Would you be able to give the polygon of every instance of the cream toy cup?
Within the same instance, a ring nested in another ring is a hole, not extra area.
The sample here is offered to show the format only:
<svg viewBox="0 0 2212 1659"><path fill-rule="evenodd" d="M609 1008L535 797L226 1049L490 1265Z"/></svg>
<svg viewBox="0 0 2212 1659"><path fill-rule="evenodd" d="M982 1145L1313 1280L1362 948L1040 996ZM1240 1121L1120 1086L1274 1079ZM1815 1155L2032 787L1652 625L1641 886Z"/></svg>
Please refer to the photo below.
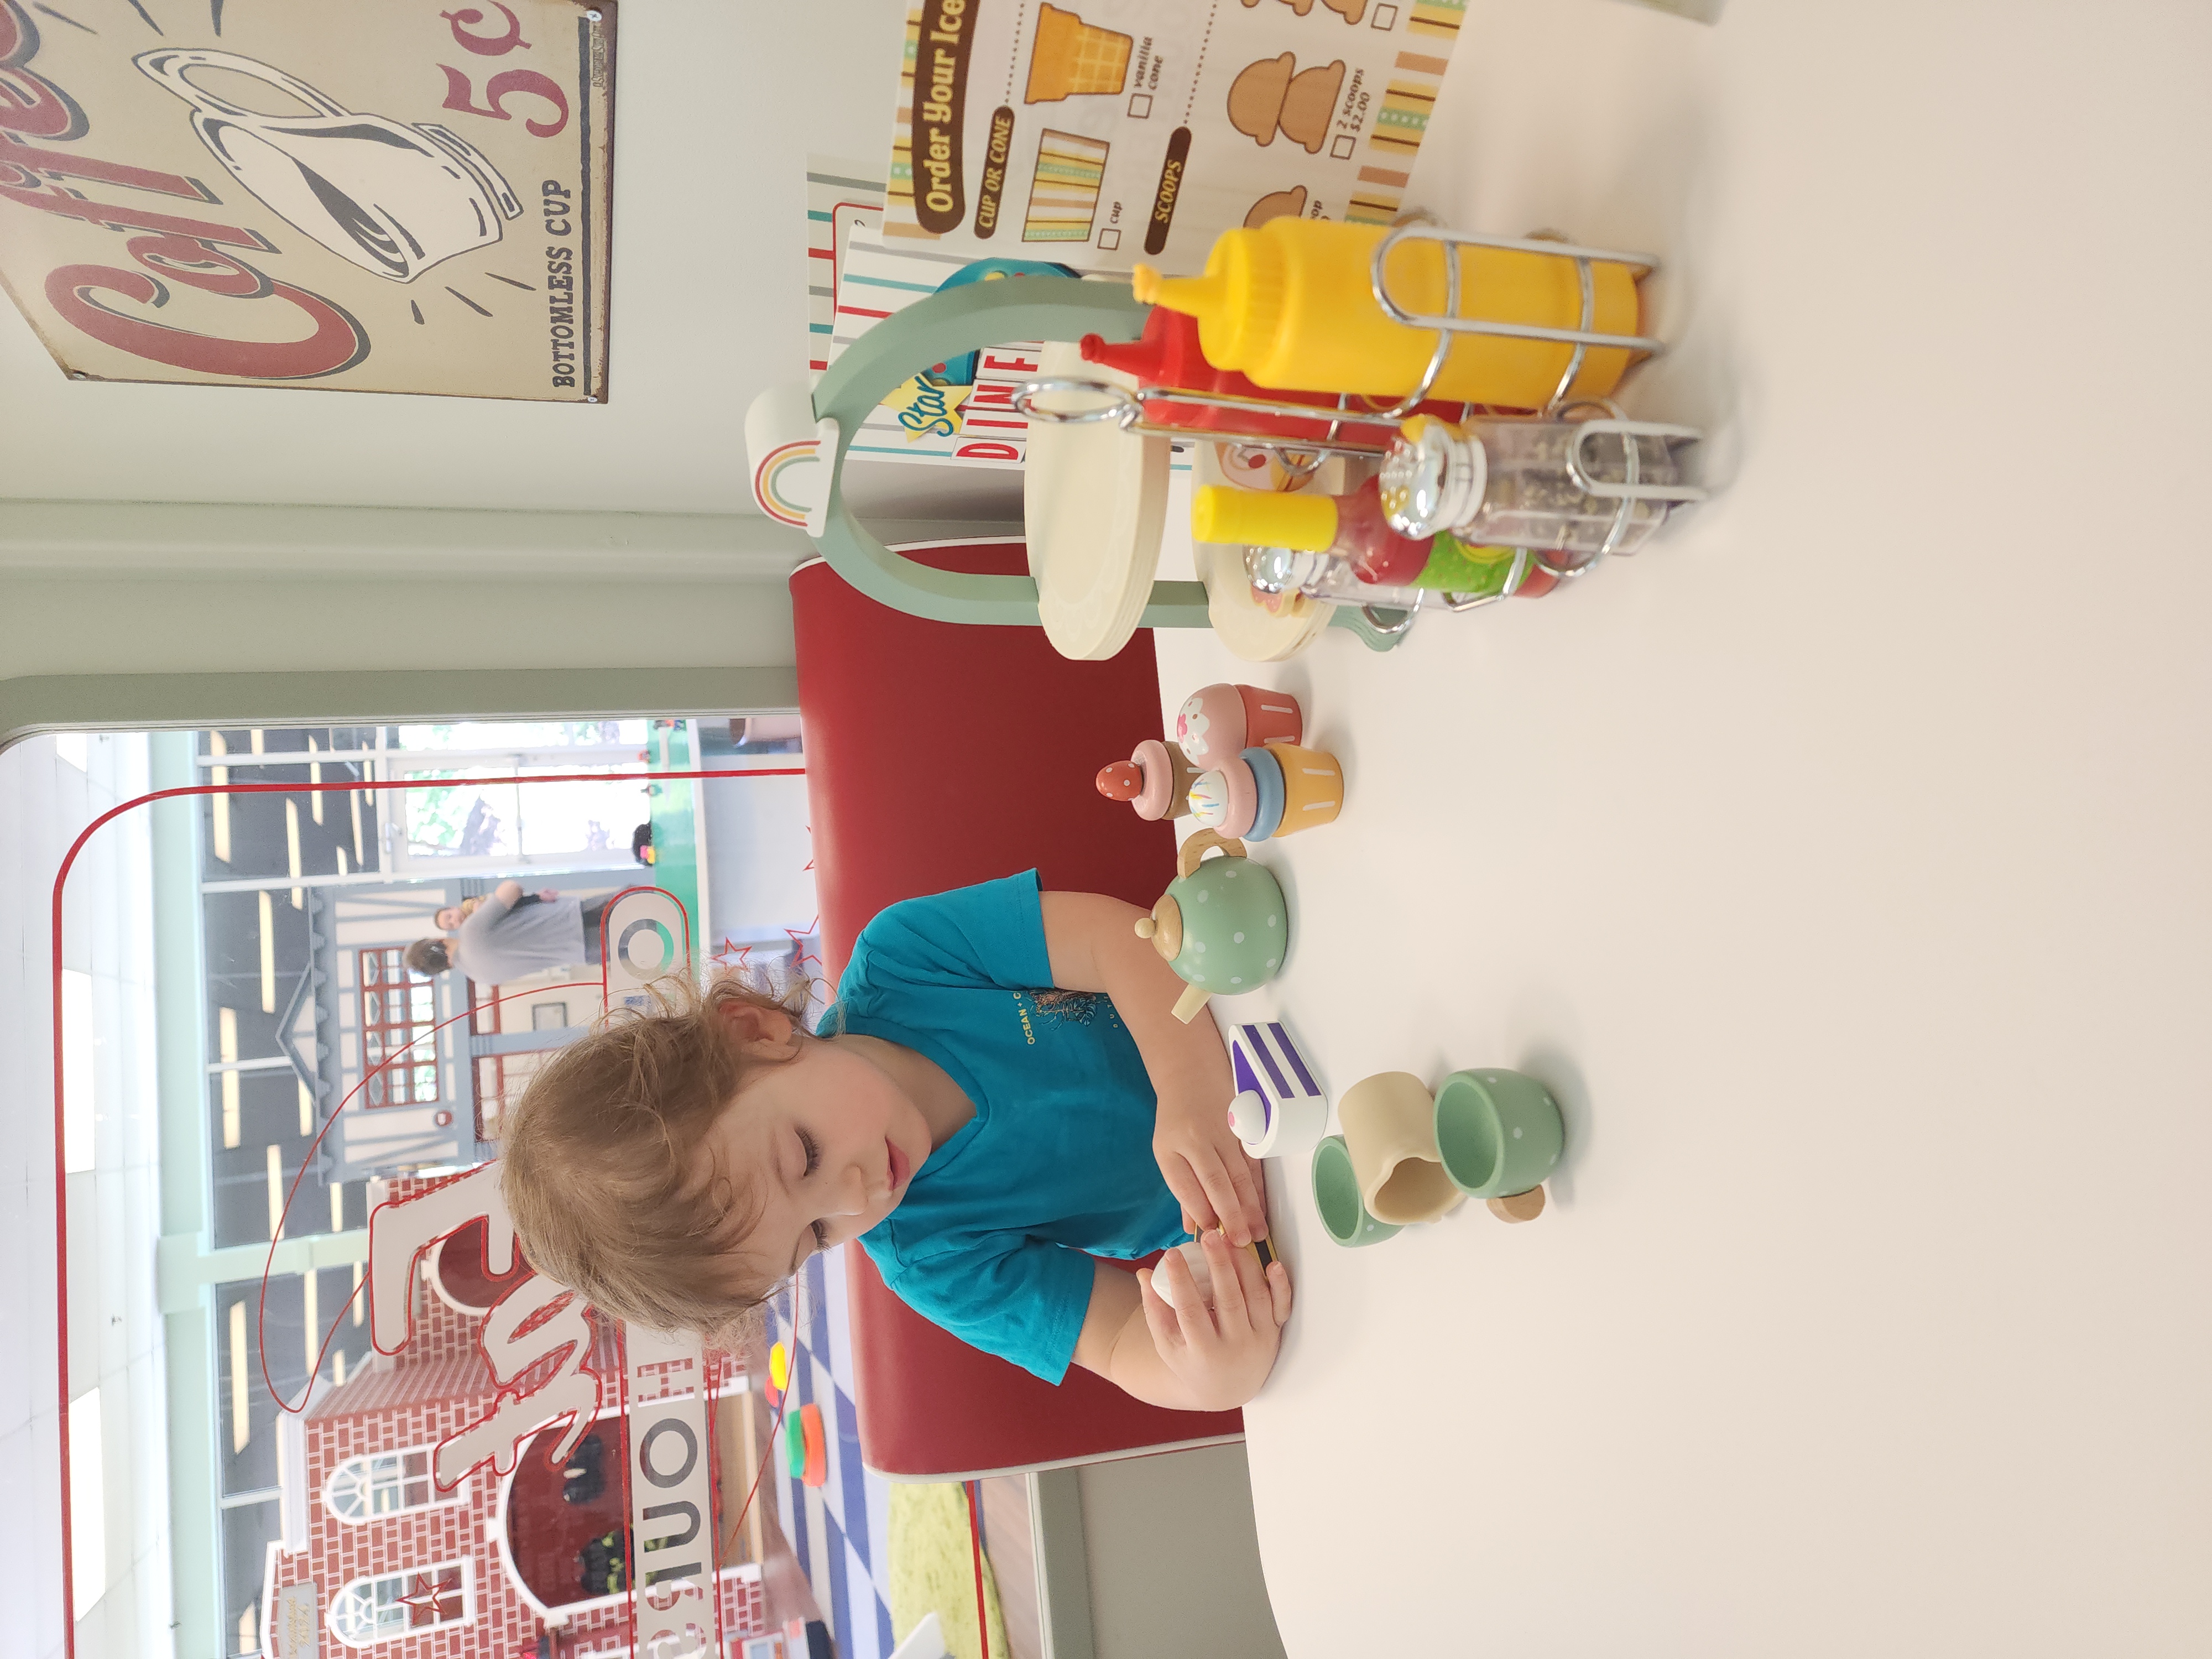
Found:
<svg viewBox="0 0 2212 1659"><path fill-rule="evenodd" d="M1401 1071L1366 1078L1346 1091L1339 1102L1340 1123L1361 1201L1376 1220L1401 1225L1437 1220L1461 1204L1464 1194L1447 1172L1438 1152L1435 1100L1419 1078Z"/></svg>
<svg viewBox="0 0 2212 1659"><path fill-rule="evenodd" d="M1241 842L1201 829L1184 842L1178 854L1178 877L1135 929L1189 986L1172 1010L1184 1024L1193 1020L1213 994L1242 994L1274 978L1288 952L1288 907L1279 885L1265 866L1249 861ZM1226 856L1202 863L1207 852L1218 849Z"/></svg>

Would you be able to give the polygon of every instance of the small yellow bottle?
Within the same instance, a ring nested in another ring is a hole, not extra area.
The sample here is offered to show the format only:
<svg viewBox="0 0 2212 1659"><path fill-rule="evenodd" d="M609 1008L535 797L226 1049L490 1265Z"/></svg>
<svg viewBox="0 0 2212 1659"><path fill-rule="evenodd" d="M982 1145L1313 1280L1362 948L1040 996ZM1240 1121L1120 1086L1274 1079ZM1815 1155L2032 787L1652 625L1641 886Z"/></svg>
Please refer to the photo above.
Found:
<svg viewBox="0 0 2212 1659"><path fill-rule="evenodd" d="M1135 297L1197 318L1201 350L1216 369L1239 371L1263 387L1400 398L1413 391L1434 352L1437 334L1392 320L1374 300L1370 283L1374 252L1387 228L1283 217L1220 234L1200 278L1169 278L1146 264L1133 269ZM1581 324L1582 289L1576 262L1569 257L1462 246L1459 316L1572 329ZM1458 336L1429 396L1515 409L1540 410L1553 397L1574 348L1565 343L1469 333ZM1416 313L1441 314L1446 296L1445 253L1439 243L1418 238L1399 244L1387 260L1389 293L1398 305ZM1624 335L1641 333L1638 269L1613 260L1593 262L1595 331ZM1609 395L1631 365L1625 348L1591 348L1570 391L1574 398Z"/></svg>

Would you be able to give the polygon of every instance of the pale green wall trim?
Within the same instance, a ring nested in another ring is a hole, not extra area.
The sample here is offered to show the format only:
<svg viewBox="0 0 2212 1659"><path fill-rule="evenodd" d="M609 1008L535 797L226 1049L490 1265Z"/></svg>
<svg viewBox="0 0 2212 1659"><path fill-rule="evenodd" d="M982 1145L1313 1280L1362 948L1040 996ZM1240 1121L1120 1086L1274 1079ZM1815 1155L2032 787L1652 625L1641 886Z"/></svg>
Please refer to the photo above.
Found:
<svg viewBox="0 0 2212 1659"><path fill-rule="evenodd" d="M788 667L640 668L629 669L361 670L312 672L59 675L0 679L0 749L39 731L61 729L159 729L285 723L371 724L465 716L483 719L600 718L795 708L796 674Z"/></svg>
<svg viewBox="0 0 2212 1659"><path fill-rule="evenodd" d="M197 800L155 803L151 829L161 1234L186 1241L196 1255L204 1243L210 1182ZM214 1370L209 1302L198 1289L176 1310L163 1299L172 1582L176 1659L216 1659L235 1644L226 1639L219 1597L217 1476L215 1449ZM197 781L189 733L157 732L149 744L149 781L156 790Z"/></svg>
<svg viewBox="0 0 2212 1659"><path fill-rule="evenodd" d="M357 580L366 568L388 578L599 579L647 568L659 579L777 580L812 552L804 532L758 514L511 512L389 507L11 500L0 517L0 570L161 573L188 577L266 571L293 579L322 573Z"/></svg>
<svg viewBox="0 0 2212 1659"><path fill-rule="evenodd" d="M128 574L186 578L265 573L283 578L359 579L364 572L426 580L602 580L648 569L656 580L779 582L815 552L804 532L751 512L728 514L570 513L245 504L8 501L0 514L0 570L82 575ZM935 540L1022 532L1020 519L919 514L911 506L873 523L886 540ZM898 467L908 487L899 499L911 502L914 470Z"/></svg>

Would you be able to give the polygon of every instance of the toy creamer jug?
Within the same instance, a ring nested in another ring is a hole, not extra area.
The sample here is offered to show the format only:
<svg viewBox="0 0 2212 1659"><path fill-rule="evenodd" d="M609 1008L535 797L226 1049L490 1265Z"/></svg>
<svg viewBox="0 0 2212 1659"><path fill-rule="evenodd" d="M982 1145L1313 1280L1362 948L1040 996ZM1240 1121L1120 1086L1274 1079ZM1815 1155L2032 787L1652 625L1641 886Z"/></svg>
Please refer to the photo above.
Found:
<svg viewBox="0 0 2212 1659"><path fill-rule="evenodd" d="M192 106L191 126L212 154L256 197L301 232L361 268L397 282L410 282L447 258L501 240L504 220L520 216L521 205L496 167L473 146L434 123L410 125L348 109L315 88L258 60L219 51L165 48L141 54L133 60L142 72ZM185 71L203 68L229 71L264 82L308 106L313 114L274 116L239 106L191 82Z"/></svg>
<svg viewBox="0 0 2212 1659"><path fill-rule="evenodd" d="M1184 842L1178 854L1178 877L1136 929L1188 985L1172 1011L1185 1024L1195 1018L1213 994L1242 994L1275 977L1288 951L1288 907L1278 882L1265 866L1248 860L1242 842L1202 829ZM1218 848L1226 856L1202 863L1206 854Z"/></svg>

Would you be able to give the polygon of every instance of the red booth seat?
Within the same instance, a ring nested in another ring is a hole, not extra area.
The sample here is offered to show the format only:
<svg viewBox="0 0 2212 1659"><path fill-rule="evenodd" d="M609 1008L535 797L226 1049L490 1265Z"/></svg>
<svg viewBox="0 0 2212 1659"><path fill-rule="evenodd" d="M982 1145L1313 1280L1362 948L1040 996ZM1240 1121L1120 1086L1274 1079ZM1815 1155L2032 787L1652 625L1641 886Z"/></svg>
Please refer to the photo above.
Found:
<svg viewBox="0 0 2212 1659"><path fill-rule="evenodd" d="M1146 631L1107 663L1075 663L1057 656L1038 629L950 625L913 617L866 599L819 560L798 569L790 579L823 957L834 979L866 921L894 902L1036 867L1047 890L1103 891L1149 908L1174 876L1174 833L1098 796L1092 781L1098 767L1162 732L1154 652ZM1135 1455L1241 1437L1241 1413L1187 1413L1145 1406L1093 1374L1074 1368L1057 1389L939 1330L893 1297L858 1245L848 1257L859 1435L865 1462L892 1478L946 1480ZM939 568L993 574L1025 571L1021 544L900 550Z"/></svg>

